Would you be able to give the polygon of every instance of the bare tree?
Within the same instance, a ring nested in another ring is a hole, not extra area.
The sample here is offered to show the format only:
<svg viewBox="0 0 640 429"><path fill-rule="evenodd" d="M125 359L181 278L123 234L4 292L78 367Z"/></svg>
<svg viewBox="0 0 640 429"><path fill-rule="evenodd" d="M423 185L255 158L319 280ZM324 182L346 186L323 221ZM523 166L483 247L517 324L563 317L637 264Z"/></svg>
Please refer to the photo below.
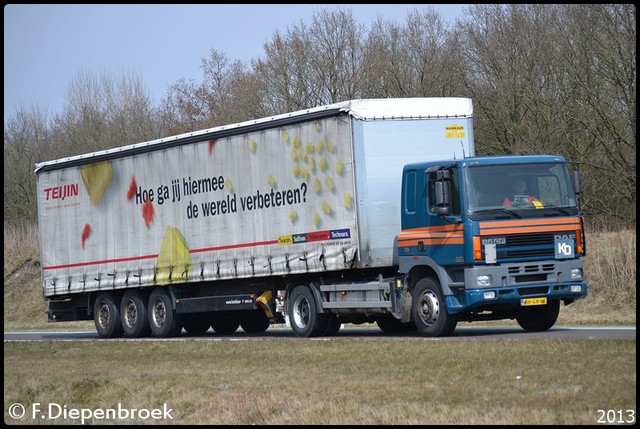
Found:
<svg viewBox="0 0 640 429"><path fill-rule="evenodd" d="M59 141L65 156L127 145L157 137L158 132L150 99L139 78L131 75L124 75L117 80L105 73L98 76L85 72L80 72L72 81L68 91L67 100L62 114L54 118L53 138Z"/></svg>
<svg viewBox="0 0 640 429"><path fill-rule="evenodd" d="M5 122L4 133L4 218L5 224L19 225L25 223L36 223L36 185L34 172L35 164L57 149L51 139L47 112L35 107L28 110L23 107L17 111L16 115Z"/></svg>
<svg viewBox="0 0 640 429"><path fill-rule="evenodd" d="M430 5L422 9L417 9L409 14L404 25L380 19L374 23L365 44L365 78L361 84L368 96L378 97L450 96L455 94L457 84L455 75L451 73L453 63L458 61L457 55L449 50L448 38L449 34L447 25L437 12Z"/></svg>

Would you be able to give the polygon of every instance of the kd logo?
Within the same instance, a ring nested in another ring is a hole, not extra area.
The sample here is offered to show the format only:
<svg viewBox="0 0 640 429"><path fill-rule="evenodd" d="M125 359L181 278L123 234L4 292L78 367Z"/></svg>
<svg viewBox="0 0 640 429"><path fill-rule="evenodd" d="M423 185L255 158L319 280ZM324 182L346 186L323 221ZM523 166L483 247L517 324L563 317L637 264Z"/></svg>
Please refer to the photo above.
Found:
<svg viewBox="0 0 640 429"><path fill-rule="evenodd" d="M573 257L574 253L573 243L571 240L567 241L563 240L557 240L556 243L556 258L562 258Z"/></svg>

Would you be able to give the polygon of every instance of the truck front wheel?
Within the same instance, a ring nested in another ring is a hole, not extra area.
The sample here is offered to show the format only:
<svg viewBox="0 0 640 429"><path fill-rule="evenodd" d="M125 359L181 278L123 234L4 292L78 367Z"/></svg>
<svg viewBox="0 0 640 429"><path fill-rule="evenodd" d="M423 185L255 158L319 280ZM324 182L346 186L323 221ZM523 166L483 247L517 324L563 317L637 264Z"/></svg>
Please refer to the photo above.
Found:
<svg viewBox="0 0 640 429"><path fill-rule="evenodd" d="M182 329L182 324L177 314L173 311L171 297L167 289L163 287L159 287L154 290L150 297L148 311L149 322L153 336L161 338L172 337L178 336Z"/></svg>
<svg viewBox="0 0 640 429"><path fill-rule="evenodd" d="M412 317L419 333L426 336L435 337L441 337L450 335L455 329L457 322L457 317L448 313L439 284L431 278L422 278L415 286L412 296Z"/></svg>
<svg viewBox="0 0 640 429"><path fill-rule="evenodd" d="M317 309L317 305L312 292L307 286L297 286L292 292L289 299L290 303L289 308L289 317L292 329L298 337L315 337L324 333L327 321L324 314L319 313Z"/></svg>
<svg viewBox="0 0 640 429"><path fill-rule="evenodd" d="M542 306L531 307L527 313L521 316L516 318L517 323L525 330L531 332L536 332L548 330L555 324L559 315L560 304L560 300L553 300Z"/></svg>
<svg viewBox="0 0 640 429"><path fill-rule="evenodd" d="M94 305L94 320L97 332L103 338L115 338L123 335L123 329L121 321L119 308L120 306L118 300L110 293L106 292L102 292L97 295Z"/></svg>

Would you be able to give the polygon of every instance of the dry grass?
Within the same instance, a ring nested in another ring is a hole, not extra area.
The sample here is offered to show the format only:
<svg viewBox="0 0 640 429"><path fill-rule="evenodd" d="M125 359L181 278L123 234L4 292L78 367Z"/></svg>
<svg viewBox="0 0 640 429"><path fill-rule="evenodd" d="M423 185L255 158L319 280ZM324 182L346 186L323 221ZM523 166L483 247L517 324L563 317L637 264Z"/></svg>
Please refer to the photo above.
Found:
<svg viewBox="0 0 640 429"><path fill-rule="evenodd" d="M355 424L434 424L598 424L599 410L636 410L636 341L604 340L576 340L490 341L471 338L461 340L362 338L279 339L255 337L243 340L125 341L9 342L4 345L4 388L5 424L81 424L75 418L49 420L31 412L35 404L46 411L50 403L70 409L156 409L171 408L172 420L131 418L119 419L88 419L83 423L104 424ZM635 325L635 231L590 233L585 268L590 289L589 297L562 309L558 325ZM93 329L93 322L47 324L41 291L36 230L9 231L5 225L4 329ZM7 413L14 402L25 406L29 413L25 418L15 420Z"/></svg>
<svg viewBox="0 0 640 429"><path fill-rule="evenodd" d="M32 404L56 404L70 408L129 408L162 409L165 405L173 410L173 420L110 420L109 423L184 424L358 424L597 424L598 409L624 410L636 408L636 341L610 340L559 341L555 340L505 341L464 340L456 341L390 339L266 339L255 338L239 341L134 341L5 343L4 387L5 422L27 424L52 422L29 418L14 421L6 415L9 405L17 402L32 409ZM70 419L57 419L54 423L78 423Z"/></svg>

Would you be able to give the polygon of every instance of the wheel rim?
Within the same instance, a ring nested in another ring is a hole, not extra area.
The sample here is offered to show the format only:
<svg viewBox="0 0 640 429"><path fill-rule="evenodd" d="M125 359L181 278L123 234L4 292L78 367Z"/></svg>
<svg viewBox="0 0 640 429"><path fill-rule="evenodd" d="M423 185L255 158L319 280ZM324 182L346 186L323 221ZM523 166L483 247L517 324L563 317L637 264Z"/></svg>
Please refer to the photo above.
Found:
<svg viewBox="0 0 640 429"><path fill-rule="evenodd" d="M127 301L125 308L124 321L128 328L132 328L136 326L138 316L137 307L132 299Z"/></svg>
<svg viewBox="0 0 640 429"><path fill-rule="evenodd" d="M159 327L163 326L166 320L166 308L164 302L161 300L156 300L154 305L153 318L154 324Z"/></svg>
<svg viewBox="0 0 640 429"><path fill-rule="evenodd" d="M305 328L309 322L310 314L310 308L309 303L304 297L300 297L294 302L293 313L293 318L296 325L301 328Z"/></svg>
<svg viewBox="0 0 640 429"><path fill-rule="evenodd" d="M111 318L110 312L110 308L106 302L102 301L99 306L98 314L99 314L98 318L98 322L101 328L106 330L108 326Z"/></svg>
<svg viewBox="0 0 640 429"><path fill-rule="evenodd" d="M429 325L434 324L437 320L439 316L440 310L440 304L436 295L433 291L427 289L420 297L418 303L418 315L424 324Z"/></svg>

